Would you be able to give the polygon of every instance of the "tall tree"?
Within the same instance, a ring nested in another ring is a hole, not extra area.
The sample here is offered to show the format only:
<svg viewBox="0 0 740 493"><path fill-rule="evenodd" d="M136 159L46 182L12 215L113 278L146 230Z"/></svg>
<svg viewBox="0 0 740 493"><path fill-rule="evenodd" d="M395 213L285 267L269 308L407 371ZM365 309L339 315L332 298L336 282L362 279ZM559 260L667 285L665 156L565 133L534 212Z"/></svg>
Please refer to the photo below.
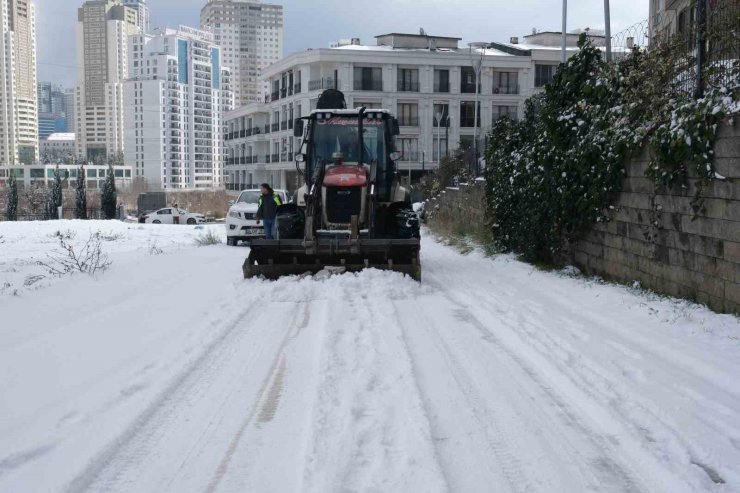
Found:
<svg viewBox="0 0 740 493"><path fill-rule="evenodd" d="M63 201L62 182L61 173L57 164L54 173L52 185L47 193L46 204L46 212L45 210L46 219L58 219L58 208L62 206Z"/></svg>
<svg viewBox="0 0 740 493"><path fill-rule="evenodd" d="M114 219L116 214L117 196L113 166L108 166L108 172L101 194L101 209L104 219Z"/></svg>
<svg viewBox="0 0 740 493"><path fill-rule="evenodd" d="M5 217L7 221L17 221L18 194L17 187L17 183L12 173L7 184L7 189Z"/></svg>
<svg viewBox="0 0 740 493"><path fill-rule="evenodd" d="M86 180L86 173L83 165L79 168L76 181L75 208L75 215L76 219L88 219L87 212Z"/></svg>

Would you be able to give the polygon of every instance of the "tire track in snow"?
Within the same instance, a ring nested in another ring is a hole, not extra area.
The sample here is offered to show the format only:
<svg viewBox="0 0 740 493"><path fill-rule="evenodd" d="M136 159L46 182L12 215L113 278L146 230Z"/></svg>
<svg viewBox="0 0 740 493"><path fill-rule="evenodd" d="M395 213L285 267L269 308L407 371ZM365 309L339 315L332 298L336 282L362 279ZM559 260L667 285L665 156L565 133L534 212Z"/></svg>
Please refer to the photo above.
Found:
<svg viewBox="0 0 740 493"><path fill-rule="evenodd" d="M255 398L250 412L235 435L221 460L206 489L206 493L215 493L227 473L231 462L238 448L250 426L257 417L262 421L269 421L274 417L282 390L282 384L286 367L284 351L289 342L295 338L301 330L307 327L310 321L310 307L309 303L303 303L303 319L298 323L296 315L299 311L299 304L294 307L294 321L279 345L269 369Z"/></svg>
<svg viewBox="0 0 740 493"><path fill-rule="evenodd" d="M617 488L622 484L628 484L631 492L640 483L646 491L661 491L667 488L677 491L688 491L696 476L691 481L684 471L674 471L669 475L665 460L654 455L648 430L632 420L623 408L637 406L657 424L659 430L668 430L679 442L684 441L674 428L665 422L666 416L659 416L636 401L633 394L616 394L617 389L599 367L587 366L576 372L560 360L573 357L573 351L561 345L538 320L546 315L522 309L519 304L531 304L530 298L512 300L509 306L504 305L504 301L495 291L486 291L485 298L480 291L481 286L462 278L463 286L456 285L456 290L449 289L439 274L445 274L433 270L427 280L447 294L448 299L459 306L461 311L468 313L473 327L480 332L483 339L495 344L499 351L491 357L500 357L500 352L525 371L544 393L547 398L559 408L567 423L584 436L588 436L598 450L608 451L610 455L595 459L593 463L603 482ZM563 306L565 312L572 317L567 321L587 319L592 325L594 316L577 311L573 307ZM488 326L491 320L495 320L506 328L506 342L496 336ZM582 417L567 401L574 396L574 391L582 395L576 400L587 414ZM536 350L528 353L525 361L520 353L522 343ZM543 381L544 374L548 381L566 385L559 389ZM488 324L478 317L478 312L485 312ZM596 423L593 417L599 415L609 418ZM599 396L601 389L608 391L611 395ZM582 366L587 363L579 358L575 362ZM624 434L625 428L632 430L632 436ZM619 416L614 416L613 408L619 410ZM635 434L642 436L642 440L636 439ZM515 345L512 337L520 340ZM639 479L633 473L640 474ZM542 342L543 338L550 342Z"/></svg>
<svg viewBox="0 0 740 493"><path fill-rule="evenodd" d="M461 392L466 404L464 409L472 415L476 425L467 427L479 433L476 437L468 436L468 439L474 441L483 438L485 444L476 444L476 449L469 448L471 454L492 451L495 461L490 462L493 469L489 468L496 491L504 491L499 489L506 485L506 491L517 492L535 491L523 469L521 459L512 452L512 441L505 432L495 410L488 406L453 351L440 335L435 324L421 309L419 315L426 323L422 324L425 334L442 357L446 368L456 384L456 389ZM442 411L435 408L430 398L426 396L427 414L436 414ZM394 302L394 308L398 318L401 319L398 306ZM434 434L441 434L441 430L436 430ZM439 456L446 456L444 452L439 452ZM420 355L414 356L412 351L412 358L417 359ZM449 469L449 464L445 464L444 469ZM424 357L430 357L427 353Z"/></svg>
<svg viewBox="0 0 740 493"><path fill-rule="evenodd" d="M220 369L226 366L237 349L244 338L255 333L251 324L244 327L244 321L253 319L249 316L262 301L258 298L250 301L245 305L237 296L230 302L238 307L237 315L229 318L227 324L221 324L222 332L207 345L203 351L139 414L120 436L116 439L79 475L66 487L69 493L89 490L102 481L106 491L117 489L120 481L128 481L126 472L144 459L151 447L150 443L163 433L170 420L177 418L177 412L188 399L192 399L191 395L210 380L218 377ZM226 395L219 396L222 400L220 406L215 410L221 410L237 387L233 386ZM196 441L194 447L208 434L214 424L209 422ZM211 324L221 323L218 316ZM189 455L187 453L183 463L187 462ZM259 324L255 324L258 331L262 328Z"/></svg>
<svg viewBox="0 0 740 493"><path fill-rule="evenodd" d="M433 451L433 442L421 402L410 374L410 361L403 349L397 322L388 312L390 305L386 290L366 288L367 276L380 277L383 283L409 282L396 274L368 272L358 276L352 274L335 278L342 290L330 294L330 304L335 307L325 325L327 329L320 357L320 378L312 416L312 432L306 450L306 462L300 491L321 493L359 491L419 491L432 492L448 490L441 470ZM418 289L417 285L409 283L409 288ZM376 299L381 290L385 296Z"/></svg>
<svg viewBox="0 0 740 493"><path fill-rule="evenodd" d="M473 314L474 324L484 338L489 337L496 345L525 370L559 409L570 424L586 436L601 449L610 453L593 461L605 483L616 485L627 484L637 488L633 472L641 473L639 482L645 491L651 491L680 488L688 492L697 486L689 471L673 469L673 473L669 474L665 466L672 466L663 459L668 450L675 454L675 447L682 449L690 460L687 465L697 462L693 448L670 421L672 416L664 413L658 414L635 394L626 392L606 375L600 367L580 357L541 327L526 312L517 312L515 324L501 316L500 321L509 331L531 347L558 371L539 371L497 337ZM557 375L565 377L573 388L588 398L590 407L599 406L610 419L599 424L605 427L601 432L586 424L589 419L593 420L594 412L588 412L588 418L579 417L576 410L567 403L567 398L559 394L555 387L545 382L542 377L545 373L551 378ZM474 307L460 300L456 293L449 293L451 299L457 300L463 310L484 311L496 316L496 311L486 306L480 298L474 295L478 302ZM661 434L663 442L669 441L670 446L655 450L656 432ZM615 460L618 455L623 455L626 460ZM572 311L574 318L582 316ZM643 467L648 467L648 472L643 472ZM682 483L676 483L680 476Z"/></svg>

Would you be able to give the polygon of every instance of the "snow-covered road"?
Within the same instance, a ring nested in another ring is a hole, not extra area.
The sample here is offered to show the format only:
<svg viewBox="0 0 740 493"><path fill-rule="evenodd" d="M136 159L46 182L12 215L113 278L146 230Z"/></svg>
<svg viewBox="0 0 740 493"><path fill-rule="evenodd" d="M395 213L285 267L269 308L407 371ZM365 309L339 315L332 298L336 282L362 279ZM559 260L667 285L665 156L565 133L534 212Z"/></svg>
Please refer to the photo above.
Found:
<svg viewBox="0 0 740 493"><path fill-rule="evenodd" d="M289 278L274 282L240 279L246 248L179 246L158 256L122 247L111 270L94 279L82 275L59 280L42 289L0 298L0 491L5 492L536 492L740 492L740 325L735 317L717 315L693 305L656 298L621 287L536 270L509 257L489 259L475 252L464 255L425 236L423 243L424 282L420 285L397 274L373 271L322 280ZM174 231L136 228L119 241L142 241L145 231Z"/></svg>

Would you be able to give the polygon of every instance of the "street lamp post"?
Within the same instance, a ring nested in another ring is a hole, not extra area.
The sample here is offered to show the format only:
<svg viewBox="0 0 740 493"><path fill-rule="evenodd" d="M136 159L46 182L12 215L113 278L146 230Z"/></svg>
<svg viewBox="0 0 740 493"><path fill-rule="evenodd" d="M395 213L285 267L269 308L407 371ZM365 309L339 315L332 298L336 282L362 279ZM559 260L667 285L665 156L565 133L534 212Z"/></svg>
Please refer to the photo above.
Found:
<svg viewBox="0 0 740 493"><path fill-rule="evenodd" d="M437 122L437 142L438 160L437 159L438 168L441 158L441 147L440 130L441 126L442 112L438 111L435 115Z"/></svg>
<svg viewBox="0 0 740 493"><path fill-rule="evenodd" d="M480 76L482 67L483 58L485 54L485 48L487 47L487 43L478 42L474 43L469 43L469 48L471 63L475 73L475 93L474 122L474 157L475 161L474 166L475 176L478 177L478 128L479 96L481 80ZM475 56L473 51L474 49L479 50L478 56Z"/></svg>
<svg viewBox="0 0 740 493"><path fill-rule="evenodd" d="M446 157L449 158L449 130L451 119L449 113L446 118L446 127L445 125L446 131Z"/></svg>
<svg viewBox="0 0 740 493"><path fill-rule="evenodd" d="M567 0L563 0L562 9L562 21L561 44L561 59L562 63L565 63L567 59L566 49L567 33L566 35L567 23Z"/></svg>

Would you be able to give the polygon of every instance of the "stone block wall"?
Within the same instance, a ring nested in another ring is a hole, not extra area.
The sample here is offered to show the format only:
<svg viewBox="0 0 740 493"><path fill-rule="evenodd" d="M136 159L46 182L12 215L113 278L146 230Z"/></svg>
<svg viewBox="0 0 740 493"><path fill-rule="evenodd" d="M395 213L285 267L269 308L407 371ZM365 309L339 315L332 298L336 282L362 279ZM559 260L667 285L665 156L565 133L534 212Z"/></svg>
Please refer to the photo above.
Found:
<svg viewBox="0 0 740 493"><path fill-rule="evenodd" d="M643 287L668 295L690 299L702 303L719 312L740 313L740 117L733 126L730 121L721 125L715 147L716 172L725 179L713 180L703 193L705 211L698 215L693 214L691 204L696 188L697 179L692 176L688 191L659 189L645 174L650 158L648 151L626 162L626 173L621 192L615 199L611 222L596 224L575 243L568 246L564 261L573 263L586 273L622 282L638 281ZM425 206L430 215L430 227L444 233L452 232L474 236L482 231L490 231L485 212L485 191L482 181L472 185L449 189Z"/></svg>
<svg viewBox="0 0 740 493"><path fill-rule="evenodd" d="M650 158L648 151L627 162L622 190L614 204L615 209L610 222L595 225L576 243L569 247L573 262L585 272L625 282L639 281L643 287L665 294L691 299L706 304L716 311L740 313L740 122L734 126L728 122L721 125L715 147L715 171L725 179L713 180L703 193L705 211L695 216L690 205L696 189L697 178L691 177L689 190L658 188L645 174Z"/></svg>

